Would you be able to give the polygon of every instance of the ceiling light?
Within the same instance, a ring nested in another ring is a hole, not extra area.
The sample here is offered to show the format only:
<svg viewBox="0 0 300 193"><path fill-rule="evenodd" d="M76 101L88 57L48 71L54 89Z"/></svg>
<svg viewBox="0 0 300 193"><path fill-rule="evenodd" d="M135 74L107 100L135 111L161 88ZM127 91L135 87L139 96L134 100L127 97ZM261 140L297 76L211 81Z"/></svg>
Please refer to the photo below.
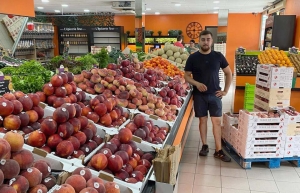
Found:
<svg viewBox="0 0 300 193"><path fill-rule="evenodd" d="M86 9L84 9L84 12L90 12L90 10Z"/></svg>
<svg viewBox="0 0 300 193"><path fill-rule="evenodd" d="M37 7L37 9L45 9L42 7Z"/></svg>
<svg viewBox="0 0 300 193"><path fill-rule="evenodd" d="M181 6L181 4L175 4L175 6Z"/></svg>
<svg viewBox="0 0 300 193"><path fill-rule="evenodd" d="M213 3L217 4L221 2L219 1L214 1Z"/></svg>
<svg viewBox="0 0 300 193"><path fill-rule="evenodd" d="M214 7L214 9L219 9L219 7Z"/></svg>
<svg viewBox="0 0 300 193"><path fill-rule="evenodd" d="M161 14L159 12L155 12L156 16L157 15Z"/></svg>
<svg viewBox="0 0 300 193"><path fill-rule="evenodd" d="M214 11L213 13L218 13L218 11Z"/></svg>
<svg viewBox="0 0 300 193"><path fill-rule="evenodd" d="M146 10L151 10L151 8L146 8Z"/></svg>
<svg viewBox="0 0 300 193"><path fill-rule="evenodd" d="M60 6L64 7L68 7L68 5L67 4L63 4Z"/></svg>
<svg viewBox="0 0 300 193"><path fill-rule="evenodd" d="M42 0L42 2L49 2L49 0Z"/></svg>
<svg viewBox="0 0 300 193"><path fill-rule="evenodd" d="M145 15L144 11L142 14L143 15Z"/></svg>
<svg viewBox="0 0 300 193"><path fill-rule="evenodd" d="M59 13L61 11L59 10L53 10L57 13Z"/></svg>

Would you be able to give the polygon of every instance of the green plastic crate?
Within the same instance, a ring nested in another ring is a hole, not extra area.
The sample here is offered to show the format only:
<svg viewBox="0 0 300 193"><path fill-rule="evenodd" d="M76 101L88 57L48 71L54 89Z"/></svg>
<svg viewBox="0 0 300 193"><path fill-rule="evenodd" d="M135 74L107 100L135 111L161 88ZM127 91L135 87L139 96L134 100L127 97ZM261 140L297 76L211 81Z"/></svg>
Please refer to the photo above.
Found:
<svg viewBox="0 0 300 193"><path fill-rule="evenodd" d="M254 103L245 103L244 105L244 109L253 109L254 107Z"/></svg>
<svg viewBox="0 0 300 193"><path fill-rule="evenodd" d="M257 85L252 85L248 83L246 83L245 88L246 93L248 91L254 91L256 86Z"/></svg>

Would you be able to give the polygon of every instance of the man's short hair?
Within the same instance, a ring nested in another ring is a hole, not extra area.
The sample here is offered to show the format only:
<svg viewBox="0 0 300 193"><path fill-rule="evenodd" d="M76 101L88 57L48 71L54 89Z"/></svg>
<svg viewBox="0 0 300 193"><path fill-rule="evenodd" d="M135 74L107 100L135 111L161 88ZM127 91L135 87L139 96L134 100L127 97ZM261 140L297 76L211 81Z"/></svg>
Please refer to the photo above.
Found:
<svg viewBox="0 0 300 193"><path fill-rule="evenodd" d="M200 36L200 37L204 35L211 35L212 38L213 36L212 32L211 32L207 30L203 30L205 31L201 31Z"/></svg>
<svg viewBox="0 0 300 193"><path fill-rule="evenodd" d="M178 36L177 37L177 41L178 41L182 40L182 36L180 35Z"/></svg>
<svg viewBox="0 0 300 193"><path fill-rule="evenodd" d="M191 39L193 40L190 40L190 43L195 43L195 40Z"/></svg>

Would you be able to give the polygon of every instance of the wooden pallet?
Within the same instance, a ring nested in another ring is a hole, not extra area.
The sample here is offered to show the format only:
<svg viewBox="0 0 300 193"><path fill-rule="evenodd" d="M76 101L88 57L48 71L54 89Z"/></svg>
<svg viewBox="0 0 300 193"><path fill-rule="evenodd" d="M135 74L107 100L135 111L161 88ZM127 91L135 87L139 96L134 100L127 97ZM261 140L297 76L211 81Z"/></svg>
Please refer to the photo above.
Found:
<svg viewBox="0 0 300 193"><path fill-rule="evenodd" d="M251 169L251 167L252 163L256 163L261 162L265 163L268 167L269 168L279 168L282 162L289 162L293 164L297 167L300 167L300 157L293 157L275 158L259 158L245 159L239 155L233 146L226 141L224 140L222 140L223 144L223 148L232 158L234 160L243 168L246 169Z"/></svg>

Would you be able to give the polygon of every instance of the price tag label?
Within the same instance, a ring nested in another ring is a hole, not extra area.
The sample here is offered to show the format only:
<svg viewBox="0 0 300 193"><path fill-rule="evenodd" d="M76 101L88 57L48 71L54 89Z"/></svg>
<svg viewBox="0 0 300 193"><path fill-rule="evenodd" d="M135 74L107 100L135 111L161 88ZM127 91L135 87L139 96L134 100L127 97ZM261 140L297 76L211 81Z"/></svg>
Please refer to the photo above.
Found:
<svg viewBox="0 0 300 193"><path fill-rule="evenodd" d="M266 47L265 50L270 50L271 49L275 50L279 50L279 47L271 46L273 47Z"/></svg>
<svg viewBox="0 0 300 193"><path fill-rule="evenodd" d="M299 48L293 47L291 48L289 48L289 54L298 54Z"/></svg>
<svg viewBox="0 0 300 193"><path fill-rule="evenodd" d="M242 47L240 47L236 50L236 54L238 54L242 55L246 53L246 49Z"/></svg>
<svg viewBox="0 0 300 193"><path fill-rule="evenodd" d="M2 95L8 92L10 92L9 85L9 80L4 80L0 81L0 95Z"/></svg>

